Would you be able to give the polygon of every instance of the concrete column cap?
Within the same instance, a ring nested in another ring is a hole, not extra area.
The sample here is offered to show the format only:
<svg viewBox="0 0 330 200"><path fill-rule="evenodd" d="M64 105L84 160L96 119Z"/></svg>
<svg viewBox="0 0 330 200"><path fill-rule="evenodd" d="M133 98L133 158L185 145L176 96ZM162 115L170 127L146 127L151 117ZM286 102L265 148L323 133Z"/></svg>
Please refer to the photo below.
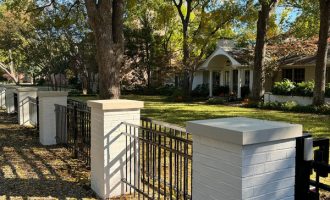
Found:
<svg viewBox="0 0 330 200"><path fill-rule="evenodd" d="M64 96L68 96L68 91L38 91L37 94L38 97L57 97Z"/></svg>
<svg viewBox="0 0 330 200"><path fill-rule="evenodd" d="M214 119L206 120L191 121L187 122L187 131L192 134L210 138L221 141L237 144L242 146L246 145L269 142L300 137L303 135L302 125L298 124L293 124L282 122L264 120L254 119L242 117L235 117L231 118Z"/></svg>
<svg viewBox="0 0 330 200"><path fill-rule="evenodd" d="M121 99L112 99L108 100L91 100L87 102L87 105L93 108L104 110L116 110L135 109L140 109L144 107L144 102L142 101L131 100Z"/></svg>
<svg viewBox="0 0 330 200"><path fill-rule="evenodd" d="M22 87L15 89L19 92L25 92L34 91L38 91L38 89L33 87Z"/></svg>

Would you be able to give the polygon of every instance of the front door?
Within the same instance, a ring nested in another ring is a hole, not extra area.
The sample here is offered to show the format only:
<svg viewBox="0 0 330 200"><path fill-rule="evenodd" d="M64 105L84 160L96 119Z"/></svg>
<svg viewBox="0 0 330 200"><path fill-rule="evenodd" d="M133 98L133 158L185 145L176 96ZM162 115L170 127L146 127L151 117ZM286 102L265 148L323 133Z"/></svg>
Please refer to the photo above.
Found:
<svg viewBox="0 0 330 200"><path fill-rule="evenodd" d="M233 89L233 91L236 95L238 91L238 70L233 70L233 75L232 79L233 83L232 81Z"/></svg>

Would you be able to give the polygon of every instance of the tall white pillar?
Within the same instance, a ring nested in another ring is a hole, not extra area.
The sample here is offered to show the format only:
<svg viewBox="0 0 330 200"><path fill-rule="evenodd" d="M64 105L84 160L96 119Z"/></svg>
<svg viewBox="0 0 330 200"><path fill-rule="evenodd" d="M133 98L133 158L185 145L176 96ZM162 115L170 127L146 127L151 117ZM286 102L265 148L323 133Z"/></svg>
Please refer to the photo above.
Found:
<svg viewBox="0 0 330 200"><path fill-rule="evenodd" d="M250 78L249 87L251 92L252 92L253 82L253 70L250 70Z"/></svg>
<svg viewBox="0 0 330 200"><path fill-rule="evenodd" d="M27 125L27 126L31 125L30 122L30 117L29 110L30 108L29 97L36 98L37 96L37 88L30 87L26 87L24 88L17 88L18 107L18 123L21 125Z"/></svg>
<svg viewBox="0 0 330 200"><path fill-rule="evenodd" d="M265 200L269 199L274 200L294 200L296 142L296 138L302 136L302 126L295 124L237 117L238 118L228 118L208 120L192 121L187 123L187 132L191 132L194 146L193 153L193 168L192 196L194 200L206 199L229 200L227 199L244 200Z"/></svg>
<svg viewBox="0 0 330 200"><path fill-rule="evenodd" d="M6 103L6 109L7 113L13 113L15 112L14 99L14 93L16 93L16 88L18 88L18 86L14 86L13 85L9 86L6 86L6 91L5 95L6 101L5 99Z"/></svg>
<svg viewBox="0 0 330 200"><path fill-rule="evenodd" d="M139 101L125 100L99 100L95 101L88 101L88 105L91 107L91 187L101 199L109 199L113 197L117 197L125 193L125 185L122 181L125 176L126 170L125 172L126 164L130 162L126 160L126 150L132 148L129 144L126 143L126 136L121 133L126 130L122 122L138 125L140 124L140 109L143 108L143 102ZM131 180L135 180L133 171L128 171L127 177L131 177ZM132 154L138 153L138 151L131 150Z"/></svg>
<svg viewBox="0 0 330 200"><path fill-rule="evenodd" d="M224 86L225 84L224 80L225 78L225 71L222 70L220 73L220 86Z"/></svg>
<svg viewBox="0 0 330 200"><path fill-rule="evenodd" d="M237 97L240 98L242 97L241 93L242 81L242 70L238 69L237 85L238 88L237 89Z"/></svg>
<svg viewBox="0 0 330 200"><path fill-rule="evenodd" d="M5 96L6 90L7 89L3 86L1 86L0 91L0 109L5 109L6 107L6 103L5 99L6 95Z"/></svg>
<svg viewBox="0 0 330 200"><path fill-rule="evenodd" d="M211 70L209 70L209 96L212 97L213 97L213 71Z"/></svg>
<svg viewBox="0 0 330 200"><path fill-rule="evenodd" d="M53 105L57 104L66 106L67 104L67 100L68 92L64 91L38 91L37 96L38 94L39 100L39 133L40 143L44 145L52 145L56 144L56 123L55 106Z"/></svg>

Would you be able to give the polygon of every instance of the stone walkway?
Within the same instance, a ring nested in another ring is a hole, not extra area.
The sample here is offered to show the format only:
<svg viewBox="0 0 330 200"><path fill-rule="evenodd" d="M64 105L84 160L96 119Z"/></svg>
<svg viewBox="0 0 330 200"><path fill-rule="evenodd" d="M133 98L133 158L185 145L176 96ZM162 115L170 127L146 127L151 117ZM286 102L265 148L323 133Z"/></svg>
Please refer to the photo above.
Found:
<svg viewBox="0 0 330 200"><path fill-rule="evenodd" d="M39 144L37 131L31 129L23 128L13 123L16 118L0 111L0 200L8 200L17 199L21 200L50 199L61 199L65 200L74 199L96 199L94 194L89 185L89 171L77 160L71 158L68 150L62 147L56 146L52 146L46 147Z"/></svg>

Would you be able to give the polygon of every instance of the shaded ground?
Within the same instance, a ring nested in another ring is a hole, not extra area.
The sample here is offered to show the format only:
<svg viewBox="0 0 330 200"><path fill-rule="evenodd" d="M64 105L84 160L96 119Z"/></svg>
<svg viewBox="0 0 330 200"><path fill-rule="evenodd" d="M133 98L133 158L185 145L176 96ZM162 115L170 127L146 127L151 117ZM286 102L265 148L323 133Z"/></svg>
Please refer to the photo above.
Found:
<svg viewBox="0 0 330 200"><path fill-rule="evenodd" d="M39 144L37 132L31 129L23 128L13 123L15 118L0 111L0 200L24 199L96 199L94 194L89 185L89 171L77 160L71 158L68 150L62 147L56 146L52 146L46 147Z"/></svg>

